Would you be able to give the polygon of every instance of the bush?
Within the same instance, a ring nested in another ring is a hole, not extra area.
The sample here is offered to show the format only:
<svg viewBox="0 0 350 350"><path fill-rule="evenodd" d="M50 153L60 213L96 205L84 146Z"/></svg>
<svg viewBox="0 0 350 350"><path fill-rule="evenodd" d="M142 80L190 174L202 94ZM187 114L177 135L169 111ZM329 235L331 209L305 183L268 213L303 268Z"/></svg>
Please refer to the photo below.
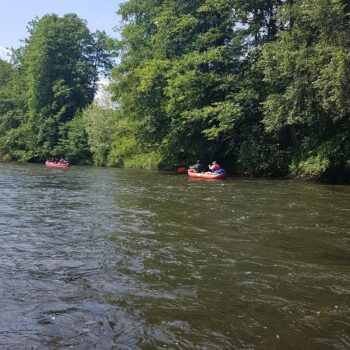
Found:
<svg viewBox="0 0 350 350"><path fill-rule="evenodd" d="M290 151L281 149L278 144L270 142L267 138L262 135L257 134L253 134L249 135L248 139L242 142L239 152L237 161L238 165L238 173L251 176L285 176L288 172L288 166L290 159Z"/></svg>
<svg viewBox="0 0 350 350"><path fill-rule="evenodd" d="M297 162L293 162L290 166L290 173L295 176L309 179L320 178L326 173L329 168L330 164L329 159L323 158L319 155L316 156L311 156L305 160Z"/></svg>

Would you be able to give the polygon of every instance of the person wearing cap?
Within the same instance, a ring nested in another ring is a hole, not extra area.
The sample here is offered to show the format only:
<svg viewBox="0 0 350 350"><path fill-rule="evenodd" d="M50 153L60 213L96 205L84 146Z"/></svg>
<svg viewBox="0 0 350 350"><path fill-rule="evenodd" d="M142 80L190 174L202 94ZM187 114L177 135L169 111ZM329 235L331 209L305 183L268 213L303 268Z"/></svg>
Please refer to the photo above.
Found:
<svg viewBox="0 0 350 350"><path fill-rule="evenodd" d="M216 161L213 161L211 165L209 165L209 168L211 171L213 173L221 168L219 164L218 165Z"/></svg>
<svg viewBox="0 0 350 350"><path fill-rule="evenodd" d="M200 173L204 171L204 167L201 163L200 160L197 160L195 165L194 166L190 166L190 168L193 172Z"/></svg>

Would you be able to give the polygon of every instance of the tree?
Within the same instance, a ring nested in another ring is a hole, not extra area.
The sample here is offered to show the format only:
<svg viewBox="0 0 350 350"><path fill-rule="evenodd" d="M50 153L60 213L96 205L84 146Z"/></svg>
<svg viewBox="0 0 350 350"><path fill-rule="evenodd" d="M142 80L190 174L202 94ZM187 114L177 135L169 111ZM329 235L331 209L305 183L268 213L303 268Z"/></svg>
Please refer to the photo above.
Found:
<svg viewBox="0 0 350 350"><path fill-rule="evenodd" d="M65 124L70 123L75 116L77 111L85 107L91 103L96 92L100 71L110 67L111 62L106 50L108 39L104 32L90 33L85 22L73 14L68 14L61 17L54 15L45 15L41 19L37 18L30 23L28 30L30 35L23 48L17 50L15 58L19 73L18 80L22 82L21 89L25 91L24 98L26 106L26 116L21 119L19 128L24 127L28 133L26 138L25 147L20 158L28 160L42 160L55 155L58 145L63 143L67 133L61 131L65 129Z"/></svg>
<svg viewBox="0 0 350 350"><path fill-rule="evenodd" d="M0 157L6 159L16 159L25 155L25 150L28 145L28 140L26 137L26 128L20 128L20 126L25 117L27 111L25 99L25 95L23 87L24 83L21 69L13 64L0 60Z"/></svg>
<svg viewBox="0 0 350 350"><path fill-rule="evenodd" d="M260 99L262 86L261 82L261 72L257 72L255 67L262 45L266 42L274 39L278 30L282 30L275 17L282 1L253 1L249 3L237 0L155 1L144 0L140 1L128 1L122 5L120 12L126 22L119 45L121 62L113 71L112 92L121 110L121 117L130 121L135 128L134 135L141 146L136 149L143 154L154 151L158 153L160 162L157 166L168 167L197 158L225 158L229 163L238 158L241 144L259 129L261 117Z"/></svg>
<svg viewBox="0 0 350 350"><path fill-rule="evenodd" d="M106 108L95 103L85 109L82 115L84 126L88 136L88 142L90 151L93 157L93 161L95 165L105 166L108 162L108 157L111 150L114 136L116 120L116 111L111 108Z"/></svg>
<svg viewBox="0 0 350 350"><path fill-rule="evenodd" d="M65 155L65 158L71 162L82 164L91 164L91 160L92 156L88 142L88 135L85 126L83 115L80 111L77 111L73 119L66 123L61 126L60 131L60 139L58 144L52 152L55 156L60 157L61 155Z"/></svg>
<svg viewBox="0 0 350 350"><path fill-rule="evenodd" d="M306 0L298 0L290 7L288 13L289 17L288 21L293 23L291 30L280 35L277 41L265 46L260 64L263 70L268 94L263 104L264 114L263 122L268 133L283 136L293 148L294 158L291 169L294 173L312 177L328 176L332 172L342 173L349 172L350 146L350 106L349 97L350 75L350 34L348 5L344 1L338 0L331 1L321 0L316 1Z"/></svg>

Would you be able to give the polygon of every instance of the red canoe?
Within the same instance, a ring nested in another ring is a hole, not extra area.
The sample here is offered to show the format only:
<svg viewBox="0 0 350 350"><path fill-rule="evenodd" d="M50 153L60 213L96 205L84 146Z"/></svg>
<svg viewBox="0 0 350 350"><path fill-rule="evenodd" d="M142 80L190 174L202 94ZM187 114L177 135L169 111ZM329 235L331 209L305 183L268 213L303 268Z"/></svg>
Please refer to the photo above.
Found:
<svg viewBox="0 0 350 350"><path fill-rule="evenodd" d="M226 172L220 174L206 173L197 173L190 170L188 170L188 176L194 178L211 179L223 179L227 176Z"/></svg>
<svg viewBox="0 0 350 350"><path fill-rule="evenodd" d="M46 167L51 168L66 168L70 167L70 164L68 163L56 163L48 161L46 161L45 164Z"/></svg>

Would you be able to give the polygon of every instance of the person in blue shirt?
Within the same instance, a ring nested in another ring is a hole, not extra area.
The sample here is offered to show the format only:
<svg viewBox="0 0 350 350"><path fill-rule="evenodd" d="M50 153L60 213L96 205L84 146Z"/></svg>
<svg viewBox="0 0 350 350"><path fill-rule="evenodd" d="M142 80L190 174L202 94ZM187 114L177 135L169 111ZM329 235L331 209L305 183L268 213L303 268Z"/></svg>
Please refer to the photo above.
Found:
<svg viewBox="0 0 350 350"><path fill-rule="evenodd" d="M199 173L204 172L204 167L201 163L200 160L197 160L195 165L194 166L190 166L190 169L194 172Z"/></svg>

